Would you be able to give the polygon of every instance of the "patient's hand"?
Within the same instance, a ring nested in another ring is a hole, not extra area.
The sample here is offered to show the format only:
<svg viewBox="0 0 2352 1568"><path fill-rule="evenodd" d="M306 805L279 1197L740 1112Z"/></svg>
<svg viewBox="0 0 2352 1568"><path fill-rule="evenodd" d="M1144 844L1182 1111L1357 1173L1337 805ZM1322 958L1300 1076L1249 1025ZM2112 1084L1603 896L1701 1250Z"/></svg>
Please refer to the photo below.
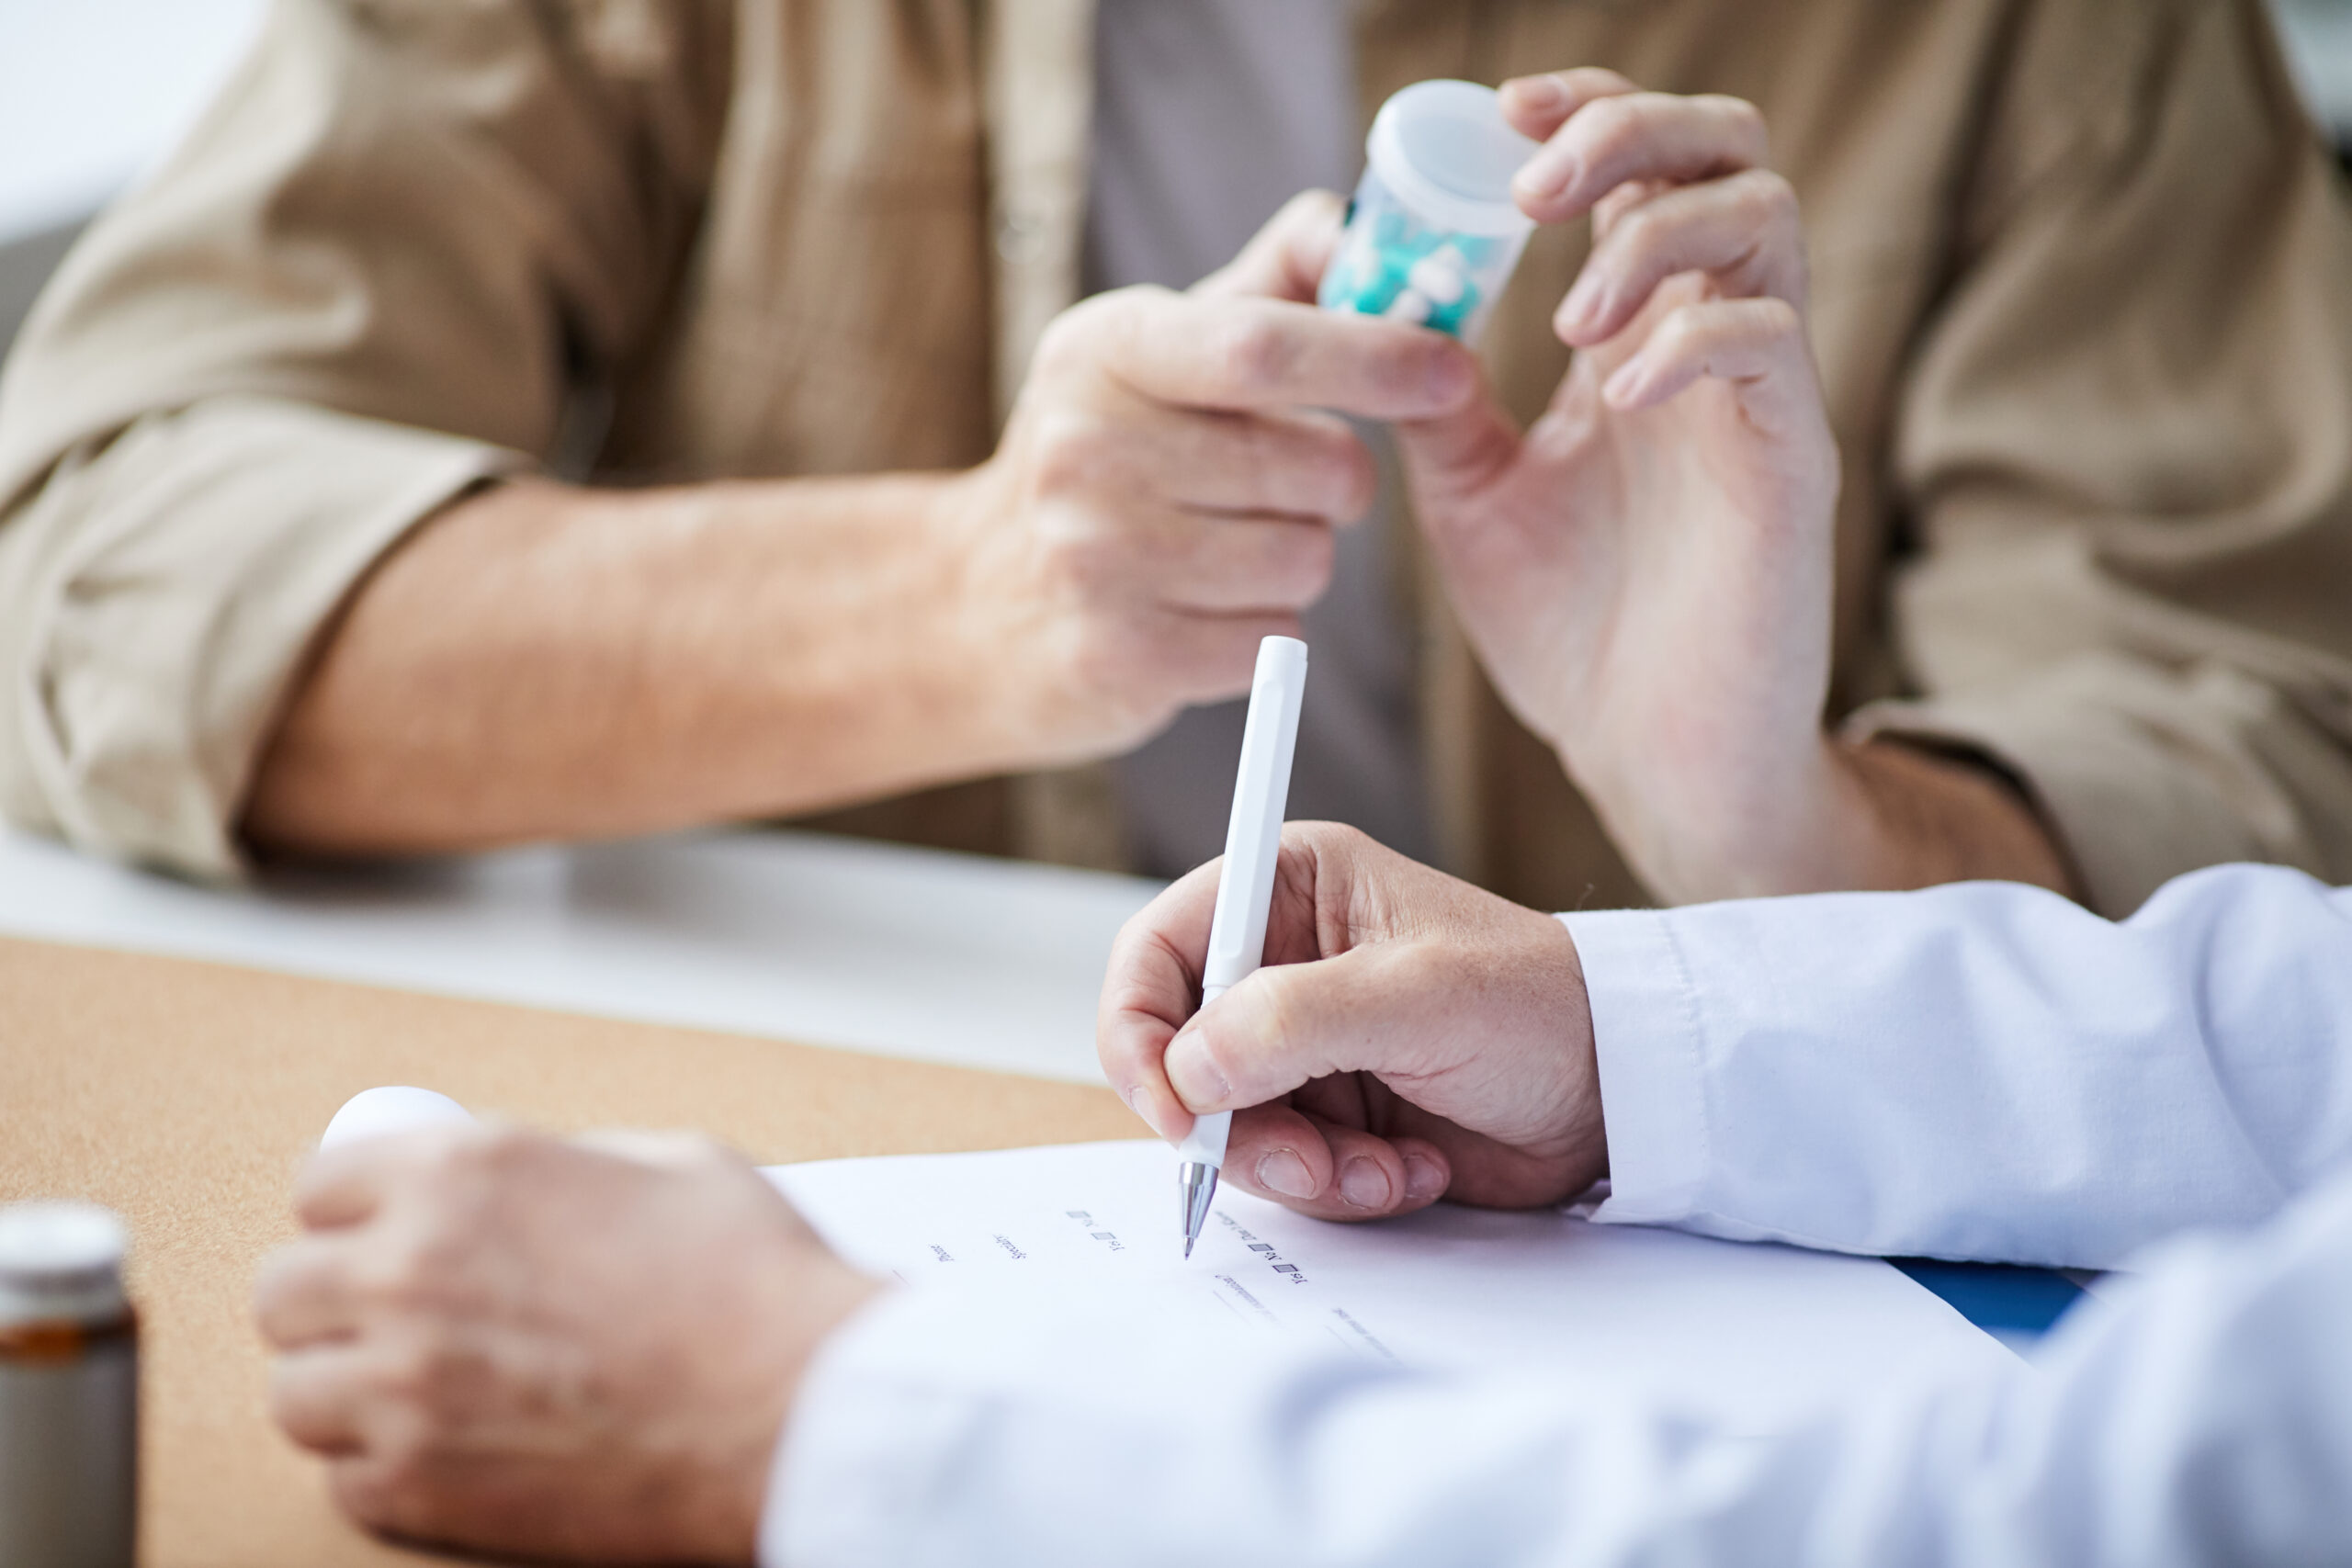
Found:
<svg viewBox="0 0 2352 1568"><path fill-rule="evenodd" d="M327 1456L334 1495L362 1523L394 1535L494 1551L590 1560L750 1562L772 1456L790 1401L815 1347L878 1288L832 1256L780 1196L741 1158L694 1139L636 1140L627 1155L510 1131L480 1128L380 1137L319 1156L299 1182L296 1205L309 1234L268 1260L256 1293L260 1327L276 1350L270 1399L277 1420L297 1441Z"/></svg>
<svg viewBox="0 0 2352 1568"><path fill-rule="evenodd" d="M1833 516L1839 467L1805 333L1806 270L1796 202L1788 182L1764 166L1764 126L1752 107L1733 99L1642 93L1614 73L1586 69L1510 84L1503 102L1521 130L1549 141L1516 178L1519 205L1545 223L1592 216L1595 248L1553 325L1577 354L1548 410L1525 434L1492 402L1398 428L1418 510L1468 637L1512 710L1555 749L1649 885L1676 899L1839 885L1849 877L1830 842L1851 812L1822 722L1829 672Z"/></svg>
<svg viewBox="0 0 2352 1568"><path fill-rule="evenodd" d="M1338 527L1359 520L1375 498L1375 464L1339 415L1426 420L1460 407L1474 392L1477 372L1466 350L1450 339L1411 325L1316 310L1313 280L1340 233L1340 198L1310 192L1287 204L1233 263L1182 294L1144 286L1103 293L1070 308L1046 329L996 456L946 488L941 558L959 562L953 620L989 628L974 641L985 699L1019 707L1033 760L1067 761L1125 750L1166 725L1182 706L1246 692L1261 637L1298 634L1298 615L1329 584Z"/></svg>
<svg viewBox="0 0 2352 1568"><path fill-rule="evenodd" d="M1098 1015L1098 1049L1110 1081L1161 1137L1180 1141L1197 1112L1237 1109L1223 1179L1305 1213L1340 1220L1409 1213L1441 1198L1506 1208L1550 1203L1579 1191L1606 1172L1606 1146L1582 967L1562 924L1396 854L1351 828L1295 823L1285 829L1261 968L1194 1015L1221 862L1193 871L1126 924L1114 949Z"/></svg>

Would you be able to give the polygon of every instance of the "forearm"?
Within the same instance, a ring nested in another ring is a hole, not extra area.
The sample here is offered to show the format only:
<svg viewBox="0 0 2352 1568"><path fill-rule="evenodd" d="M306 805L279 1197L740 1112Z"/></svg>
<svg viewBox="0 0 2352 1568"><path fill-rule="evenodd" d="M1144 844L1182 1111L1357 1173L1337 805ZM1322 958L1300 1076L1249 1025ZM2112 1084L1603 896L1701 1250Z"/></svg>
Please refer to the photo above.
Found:
<svg viewBox="0 0 2352 1568"><path fill-rule="evenodd" d="M1017 765L1046 749L1052 726L1036 704L1017 699L971 620L944 512L958 479L908 475L843 480L729 483L622 493L527 481L488 490L454 504L417 531L366 580L326 635L263 758L243 819L246 835L263 845L325 852L431 852L534 838L625 834L738 817L785 814Z"/></svg>
<svg viewBox="0 0 2352 1568"><path fill-rule="evenodd" d="M2075 882L2059 846L2019 788L1985 765L1888 740L1833 746L1843 785L1826 834L1827 875L1815 885L1820 889L1904 890L1963 881L1996 880L2023 883L2075 897Z"/></svg>
<svg viewBox="0 0 2352 1568"><path fill-rule="evenodd" d="M1995 880L2024 883L2075 896L2074 879L2055 841L2020 791L1988 767L1891 740L1851 742L1810 731L1774 759L1754 758L1740 765L1645 755L1642 768L1588 769L1577 775L1635 869L1661 898L1675 904L1838 891L1900 891L1962 881Z"/></svg>

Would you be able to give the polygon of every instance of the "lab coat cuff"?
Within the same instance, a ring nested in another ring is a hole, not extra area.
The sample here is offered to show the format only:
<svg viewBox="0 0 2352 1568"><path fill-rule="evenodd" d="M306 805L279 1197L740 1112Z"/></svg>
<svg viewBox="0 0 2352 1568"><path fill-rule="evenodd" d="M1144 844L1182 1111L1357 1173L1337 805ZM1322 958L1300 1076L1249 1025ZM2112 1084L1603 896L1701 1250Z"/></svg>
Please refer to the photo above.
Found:
<svg viewBox="0 0 2352 1568"><path fill-rule="evenodd" d="M967 1429L946 1413L960 1406L956 1384L972 1382L987 1356L959 1354L979 1325L998 1321L954 1289L897 1290L871 1302L822 1345L804 1375L772 1461L757 1544L759 1568L821 1568L825 1565L911 1562L918 1554L917 1532L936 1522L932 1503Z"/></svg>
<svg viewBox="0 0 2352 1568"><path fill-rule="evenodd" d="M1671 1224L1694 1213L1707 1167L1702 1010L1668 916L1657 911L1604 911L1560 915L1577 947L1590 1013L1610 1162L1610 1193L1593 1214L1602 1223Z"/></svg>

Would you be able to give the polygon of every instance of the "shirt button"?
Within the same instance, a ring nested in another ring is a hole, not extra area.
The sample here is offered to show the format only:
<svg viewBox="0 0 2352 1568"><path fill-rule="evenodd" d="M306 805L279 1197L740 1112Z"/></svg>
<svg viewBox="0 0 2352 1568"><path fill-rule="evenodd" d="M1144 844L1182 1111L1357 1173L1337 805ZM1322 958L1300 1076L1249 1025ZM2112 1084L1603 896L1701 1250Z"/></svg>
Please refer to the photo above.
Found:
<svg viewBox="0 0 2352 1568"><path fill-rule="evenodd" d="M1042 254L1047 227L1043 217L1032 209L1012 208L1001 216L996 226L995 245L1000 257L1009 264L1021 265L1035 261Z"/></svg>

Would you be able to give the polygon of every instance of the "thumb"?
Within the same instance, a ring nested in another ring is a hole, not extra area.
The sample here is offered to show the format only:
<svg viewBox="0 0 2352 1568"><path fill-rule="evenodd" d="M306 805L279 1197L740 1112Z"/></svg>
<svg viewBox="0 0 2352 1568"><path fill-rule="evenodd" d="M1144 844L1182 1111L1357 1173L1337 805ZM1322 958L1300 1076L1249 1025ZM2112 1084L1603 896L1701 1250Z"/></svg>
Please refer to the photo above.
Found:
<svg viewBox="0 0 2352 1568"><path fill-rule="evenodd" d="M1431 419L1396 422L1392 428L1423 522L1443 525L1450 509L1474 497L1501 477L1519 457L1523 438L1521 430L1483 383L1460 408Z"/></svg>
<svg viewBox="0 0 2352 1568"><path fill-rule="evenodd" d="M1391 1054L1410 1047L1409 1030L1383 1030L1379 1021L1398 1015L1382 1002L1382 968L1374 949L1365 948L1328 959L1260 968L1197 1013L1170 1039L1162 1067L1179 1100L1194 1114L1245 1109L1270 1102L1314 1079L1338 1072L1383 1066Z"/></svg>
<svg viewBox="0 0 2352 1568"><path fill-rule="evenodd" d="M1309 190L1293 197L1262 227L1231 263L1200 281L1190 292L1204 295L1268 297L1300 303L1314 303L1323 273L1338 245L1345 209L1344 198L1328 190Z"/></svg>

